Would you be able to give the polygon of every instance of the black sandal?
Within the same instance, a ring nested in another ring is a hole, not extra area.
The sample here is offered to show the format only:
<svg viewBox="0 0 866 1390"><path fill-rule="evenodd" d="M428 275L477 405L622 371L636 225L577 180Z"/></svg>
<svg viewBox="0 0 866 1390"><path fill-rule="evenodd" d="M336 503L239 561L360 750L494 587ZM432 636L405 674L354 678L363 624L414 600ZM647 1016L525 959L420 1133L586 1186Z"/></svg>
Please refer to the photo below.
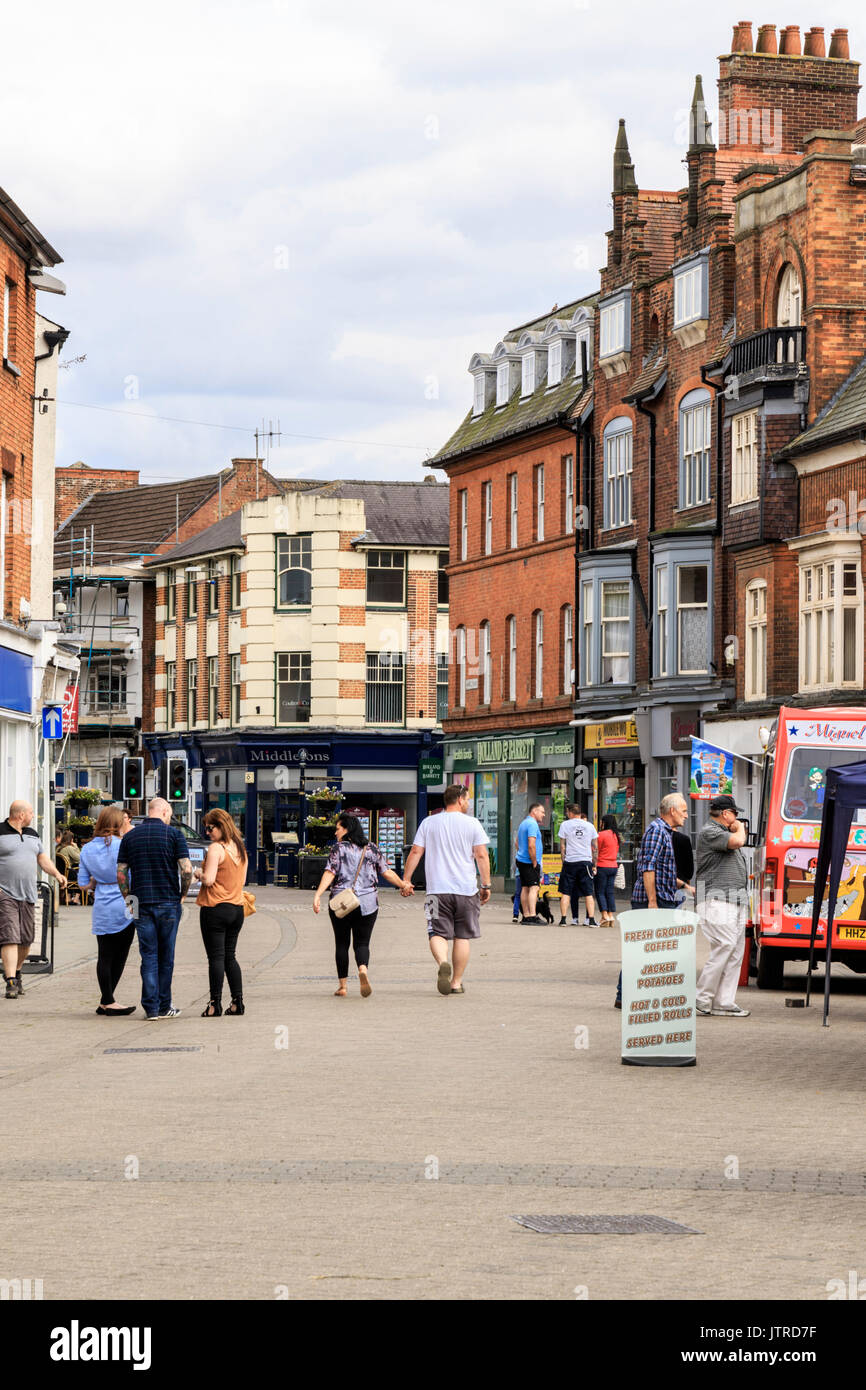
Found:
<svg viewBox="0 0 866 1390"><path fill-rule="evenodd" d="M244 1014L245 1010L243 999L239 997L232 997L231 1003L225 1010L226 1015L239 1015Z"/></svg>
<svg viewBox="0 0 866 1390"><path fill-rule="evenodd" d="M221 1016L223 1012L221 1001L213 999L211 999L208 1005L201 1015L203 1017L210 1017Z"/></svg>
<svg viewBox="0 0 866 1390"><path fill-rule="evenodd" d="M115 1016L126 1017L132 1014L135 1010L137 1006L128 1006L121 1008L108 1008L101 1005L96 1008L96 1013L103 1016Z"/></svg>

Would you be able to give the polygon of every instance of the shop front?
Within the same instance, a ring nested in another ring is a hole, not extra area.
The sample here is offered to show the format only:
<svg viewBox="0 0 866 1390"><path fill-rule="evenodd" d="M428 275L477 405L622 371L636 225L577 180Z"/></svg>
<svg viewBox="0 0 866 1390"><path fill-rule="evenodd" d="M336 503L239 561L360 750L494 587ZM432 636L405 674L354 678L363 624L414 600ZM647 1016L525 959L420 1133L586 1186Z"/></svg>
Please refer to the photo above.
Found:
<svg viewBox="0 0 866 1390"><path fill-rule="evenodd" d="M641 760L637 729L634 718L587 724L583 730L583 745L592 788L591 817L593 824L599 826L604 815L615 815L621 842L621 857L626 869L626 883L629 890L633 881L634 863L645 826L645 768Z"/></svg>
<svg viewBox="0 0 866 1390"><path fill-rule="evenodd" d="M187 819L217 807L225 808L239 825L259 881L291 882L298 876L298 859L313 858L333 840L332 824L338 809L357 815L368 837L378 843L392 866L401 865L420 818L442 805L442 766L439 742L424 731L398 736L311 730L309 737L252 732L226 736L202 732L172 737L145 735L145 742L156 764L171 751L185 751L191 765L193 789L200 787Z"/></svg>
<svg viewBox="0 0 866 1390"><path fill-rule="evenodd" d="M571 798L574 773L574 732L570 727L545 731L510 732L473 739L445 741L445 782L463 784L470 790L470 810L481 822L489 836L494 886L501 890L513 884L514 868L513 840L518 825L534 802L540 802L546 810L543 832L544 849L546 854L557 854L556 832L565 816L565 806Z"/></svg>

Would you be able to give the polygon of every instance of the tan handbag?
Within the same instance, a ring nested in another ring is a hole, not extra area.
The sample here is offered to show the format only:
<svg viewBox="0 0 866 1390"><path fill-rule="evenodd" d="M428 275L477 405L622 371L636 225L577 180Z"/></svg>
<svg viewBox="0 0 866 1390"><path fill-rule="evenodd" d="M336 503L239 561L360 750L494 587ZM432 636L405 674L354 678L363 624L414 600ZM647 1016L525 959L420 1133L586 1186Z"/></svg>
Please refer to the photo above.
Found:
<svg viewBox="0 0 866 1390"><path fill-rule="evenodd" d="M257 910L255 905L256 899L254 894L244 889L242 893L243 905L243 914L245 918L254 914Z"/></svg>
<svg viewBox="0 0 866 1390"><path fill-rule="evenodd" d="M361 853L351 887L343 890L330 898L329 907L336 917L342 918L361 906L360 901L354 891L355 886L366 851L366 845Z"/></svg>

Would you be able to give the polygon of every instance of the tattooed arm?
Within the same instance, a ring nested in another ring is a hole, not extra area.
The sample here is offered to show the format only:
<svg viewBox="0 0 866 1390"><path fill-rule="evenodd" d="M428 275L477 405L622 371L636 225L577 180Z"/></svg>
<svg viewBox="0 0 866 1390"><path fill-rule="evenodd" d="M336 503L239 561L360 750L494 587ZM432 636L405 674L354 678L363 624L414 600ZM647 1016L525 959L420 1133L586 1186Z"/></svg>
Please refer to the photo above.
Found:
<svg viewBox="0 0 866 1390"><path fill-rule="evenodd" d="M180 874L180 894L181 898L185 898L188 892L193 879L193 872L191 862L189 858L182 858L178 860L178 866Z"/></svg>
<svg viewBox="0 0 866 1390"><path fill-rule="evenodd" d="M118 861L117 868L117 882L125 899L130 894L129 866Z"/></svg>

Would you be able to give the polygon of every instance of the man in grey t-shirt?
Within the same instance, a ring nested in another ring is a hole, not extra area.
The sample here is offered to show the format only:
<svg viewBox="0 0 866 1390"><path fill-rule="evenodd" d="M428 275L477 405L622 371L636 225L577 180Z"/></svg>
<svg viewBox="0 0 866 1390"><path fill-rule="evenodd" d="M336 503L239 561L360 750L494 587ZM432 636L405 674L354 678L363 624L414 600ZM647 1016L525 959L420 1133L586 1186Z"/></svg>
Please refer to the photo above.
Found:
<svg viewBox="0 0 866 1390"><path fill-rule="evenodd" d="M709 820L697 837L696 870L696 903L701 929L712 947L697 984L696 1005L698 1013L715 1016L747 1017L750 1012L737 1006L736 995L744 949L745 928L748 912L748 870L742 850L746 837L745 827L738 819L739 812L732 795L720 795L709 802Z"/></svg>
<svg viewBox="0 0 866 1390"><path fill-rule="evenodd" d="M57 879L63 887L67 881L50 860L36 831L31 828L33 809L29 803L17 799L11 804L8 818L0 824L0 957L6 984L5 997L13 1000L23 993L21 967L28 954L35 936L35 905L37 897L37 867Z"/></svg>

